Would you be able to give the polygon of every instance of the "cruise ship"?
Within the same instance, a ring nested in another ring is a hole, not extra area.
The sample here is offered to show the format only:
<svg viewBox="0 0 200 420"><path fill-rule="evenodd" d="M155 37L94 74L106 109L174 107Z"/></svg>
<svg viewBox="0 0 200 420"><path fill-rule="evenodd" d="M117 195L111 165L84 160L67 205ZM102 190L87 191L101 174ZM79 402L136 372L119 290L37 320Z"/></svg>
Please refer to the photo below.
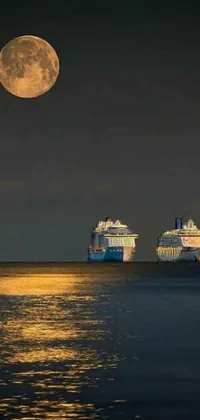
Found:
<svg viewBox="0 0 200 420"><path fill-rule="evenodd" d="M199 261L200 249L200 231L197 227L194 222L191 218L184 225L181 217L176 217L175 222L175 229L167 231L163 233L158 237L157 251L158 261Z"/></svg>
<svg viewBox="0 0 200 420"><path fill-rule="evenodd" d="M135 241L139 234L134 233L129 229L127 225L118 220L114 221L106 217L104 221L99 220L97 224L93 229L91 233L91 241L90 245L88 249L88 261L96 262L97 261L107 261L112 262L116 261L125 262L133 261L136 247Z"/></svg>

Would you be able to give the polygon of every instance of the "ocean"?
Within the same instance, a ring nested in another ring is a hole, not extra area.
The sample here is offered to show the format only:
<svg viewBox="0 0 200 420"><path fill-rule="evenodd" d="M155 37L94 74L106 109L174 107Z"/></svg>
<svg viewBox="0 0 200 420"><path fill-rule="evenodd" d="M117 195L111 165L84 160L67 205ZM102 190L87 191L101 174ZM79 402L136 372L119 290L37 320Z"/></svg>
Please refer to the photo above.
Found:
<svg viewBox="0 0 200 420"><path fill-rule="evenodd" d="M0 264L0 419L25 420L76 419L173 420L171 419L191 420L200 418L200 264L174 263L134 263L124 264L91 264L87 263L51 264Z"/></svg>

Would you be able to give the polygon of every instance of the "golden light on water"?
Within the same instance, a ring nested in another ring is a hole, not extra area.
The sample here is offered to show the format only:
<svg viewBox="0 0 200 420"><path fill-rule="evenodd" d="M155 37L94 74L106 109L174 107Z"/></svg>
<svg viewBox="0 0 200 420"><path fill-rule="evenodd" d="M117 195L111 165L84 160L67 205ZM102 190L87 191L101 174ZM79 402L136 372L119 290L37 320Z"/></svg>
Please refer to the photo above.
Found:
<svg viewBox="0 0 200 420"><path fill-rule="evenodd" d="M71 293L75 282L77 287L77 277L71 274L66 277L66 275L57 274L43 274L37 275L31 274L27 276L22 275L14 276L8 276L1 278L0 285L0 293L6 295L17 295L22 296L37 295L51 295L55 293L63 294L64 293Z"/></svg>
<svg viewBox="0 0 200 420"><path fill-rule="evenodd" d="M110 333L105 318L99 315L96 309L96 297L92 290L94 283L92 277L72 274L34 273L27 275L20 273L13 276L8 272L0 278L0 297L3 297L2 302L0 325L2 337L0 344L0 364L4 366L5 371L13 365L13 372L9 384L9 397L2 399L0 405L0 415L10 412L18 406L18 413L23 420L43 418L47 419L76 418L80 419L93 418L94 407L92 403L83 404L79 401L83 387L94 389L99 386L99 372L109 369L115 369L118 363L118 355L107 353L103 350L103 340L109 339ZM8 386L3 376L0 380L0 386ZM30 401L28 390L34 394L34 401ZM23 395L19 394L19 389L24 390Z"/></svg>

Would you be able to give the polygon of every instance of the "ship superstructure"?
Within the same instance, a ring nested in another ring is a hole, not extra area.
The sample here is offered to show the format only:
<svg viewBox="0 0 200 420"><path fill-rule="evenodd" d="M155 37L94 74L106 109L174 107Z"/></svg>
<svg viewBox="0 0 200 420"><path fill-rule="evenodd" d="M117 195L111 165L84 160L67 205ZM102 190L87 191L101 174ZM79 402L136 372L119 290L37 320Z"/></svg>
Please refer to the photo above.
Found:
<svg viewBox="0 0 200 420"><path fill-rule="evenodd" d="M114 221L107 217L104 221L99 220L97 224L93 229L91 233L91 241L90 245L88 249L88 261L121 261L123 262L132 261L134 257L136 247L135 240L138 236L138 234L134 233L129 229L127 225L118 220Z"/></svg>
<svg viewBox="0 0 200 420"><path fill-rule="evenodd" d="M167 231L163 233L158 237L157 252L158 260L163 261L179 261L183 260L190 261L198 261L200 253L200 231L197 227L194 222L191 218L184 225L181 217L177 217L175 220L175 229Z"/></svg>

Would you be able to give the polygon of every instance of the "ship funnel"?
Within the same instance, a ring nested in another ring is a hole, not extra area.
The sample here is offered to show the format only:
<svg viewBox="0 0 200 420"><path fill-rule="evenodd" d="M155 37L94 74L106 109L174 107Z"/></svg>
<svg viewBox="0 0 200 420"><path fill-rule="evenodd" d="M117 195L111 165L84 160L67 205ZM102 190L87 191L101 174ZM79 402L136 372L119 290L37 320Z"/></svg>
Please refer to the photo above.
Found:
<svg viewBox="0 0 200 420"><path fill-rule="evenodd" d="M182 229L183 228L183 224L182 217L176 217L175 220L175 229Z"/></svg>

